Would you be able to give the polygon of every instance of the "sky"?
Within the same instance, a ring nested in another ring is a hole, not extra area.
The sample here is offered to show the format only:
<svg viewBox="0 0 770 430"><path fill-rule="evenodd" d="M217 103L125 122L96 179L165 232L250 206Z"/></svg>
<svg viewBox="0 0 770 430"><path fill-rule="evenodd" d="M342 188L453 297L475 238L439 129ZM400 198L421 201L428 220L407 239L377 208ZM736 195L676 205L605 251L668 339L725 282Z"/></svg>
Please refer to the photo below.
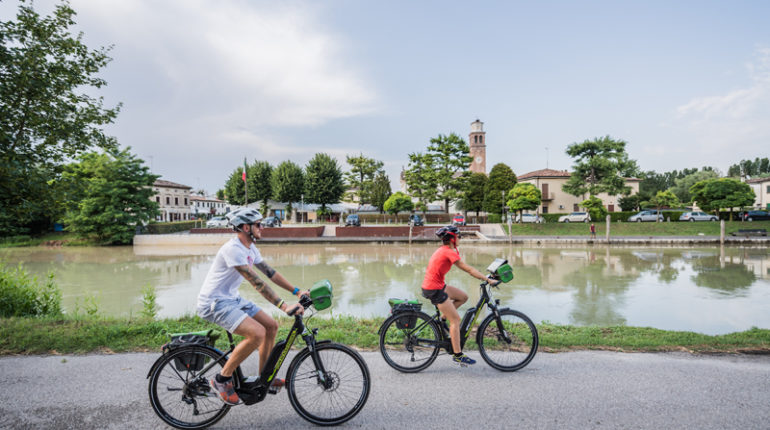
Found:
<svg viewBox="0 0 770 430"><path fill-rule="evenodd" d="M770 155L770 1L485 1L481 2L328 0L324 1L72 0L77 29L91 48L112 45L112 61L100 74L109 84L98 92L110 107L122 102L121 114L105 131L139 156L163 179L215 193L243 161L266 160L274 166L288 159L303 167L319 151L334 156L343 170L349 169L344 157L360 154L382 161L396 192L401 169L408 166L408 153L425 151L431 137L454 132L467 140L471 121L482 120L486 134L488 171L496 163L506 163L518 175L548 167L569 170L574 161L564 153L569 144L607 135L627 142L627 151L643 170L667 171L709 165L723 171L740 160ZM0 20L15 17L17 1L0 1ZM35 9L49 14L53 1L35 1Z"/></svg>

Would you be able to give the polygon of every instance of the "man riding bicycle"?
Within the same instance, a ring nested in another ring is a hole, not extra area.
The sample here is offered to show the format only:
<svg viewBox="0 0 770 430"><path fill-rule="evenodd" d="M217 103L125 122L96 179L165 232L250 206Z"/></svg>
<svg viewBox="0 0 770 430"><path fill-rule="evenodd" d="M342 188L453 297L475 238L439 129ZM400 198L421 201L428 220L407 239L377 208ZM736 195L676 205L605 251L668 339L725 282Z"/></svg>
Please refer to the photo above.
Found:
<svg viewBox="0 0 770 430"><path fill-rule="evenodd" d="M298 314L303 313L303 308L299 303L291 306L284 302L252 269L252 264L277 285L291 292L298 297L309 293L294 286L264 261L254 242L261 238L262 216L256 209L242 208L227 214L228 221L237 235L220 248L205 279L197 300L197 315L245 338L235 348L222 369L210 383L218 391L222 400L227 404L234 405L240 401L235 391L232 376L235 370L255 349L259 349L259 369L260 375L274 344L278 326L277 322L267 313L250 301L243 299L238 293L238 288L244 278L268 301L286 313L296 308ZM284 386L284 380L275 378L271 386L278 388Z"/></svg>
<svg viewBox="0 0 770 430"><path fill-rule="evenodd" d="M457 309L468 300L468 295L457 287L446 285L445 280L446 273L455 265L477 279L490 282L491 285L495 285L499 282L487 278L479 271L462 261L459 252L457 245L460 235L459 229L453 225L442 227L435 233L442 240L443 245L434 252L429 261L422 287L422 295L438 308L442 315L442 319L448 320L450 337L453 350L453 361L463 367L477 362L464 354L460 345L460 317Z"/></svg>

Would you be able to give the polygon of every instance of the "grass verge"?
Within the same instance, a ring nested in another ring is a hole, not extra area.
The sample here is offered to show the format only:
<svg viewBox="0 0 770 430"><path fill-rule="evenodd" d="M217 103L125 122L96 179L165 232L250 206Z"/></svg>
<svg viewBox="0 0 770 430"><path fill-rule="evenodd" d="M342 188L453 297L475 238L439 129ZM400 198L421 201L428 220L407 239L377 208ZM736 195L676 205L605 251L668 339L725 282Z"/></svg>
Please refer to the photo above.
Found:
<svg viewBox="0 0 770 430"><path fill-rule="evenodd" d="M666 222L658 223L646 222L642 223L620 222L613 222L610 227L610 236L697 236L701 234L708 236L720 236L720 224L716 222ZM588 236L590 223L545 223L543 224L511 224L511 230L514 236ZM763 228L770 231L770 221L763 221L747 222L734 221L726 223L725 231L727 235L740 229L759 229ZM597 237L604 238L606 230L606 222L595 222ZM502 224L504 231L508 232L508 224Z"/></svg>
<svg viewBox="0 0 770 430"><path fill-rule="evenodd" d="M94 318L60 318L0 318L0 355L110 353L152 351L160 351L160 347L169 340L168 334L200 330L218 327L197 317L186 317L156 321ZM739 353L770 354L770 330L754 328L746 331L716 336L687 332L666 331L651 328L619 326L611 327L577 327L544 323L538 325L541 352L558 352L580 350L611 350L629 352L684 351L694 353ZM318 339L328 339L364 350L376 350L378 343L377 331L383 319L361 319L350 317L337 317L332 319L314 318L305 323L309 328L319 328ZM278 339L285 338L291 323L290 318L281 318ZM226 350L226 336L221 336L217 346Z"/></svg>
<svg viewBox="0 0 770 430"><path fill-rule="evenodd" d="M52 232L37 236L29 236L25 235L0 238L0 248L26 247L46 245L57 246L98 246L99 244L93 241L86 239L78 238L74 233L58 232Z"/></svg>

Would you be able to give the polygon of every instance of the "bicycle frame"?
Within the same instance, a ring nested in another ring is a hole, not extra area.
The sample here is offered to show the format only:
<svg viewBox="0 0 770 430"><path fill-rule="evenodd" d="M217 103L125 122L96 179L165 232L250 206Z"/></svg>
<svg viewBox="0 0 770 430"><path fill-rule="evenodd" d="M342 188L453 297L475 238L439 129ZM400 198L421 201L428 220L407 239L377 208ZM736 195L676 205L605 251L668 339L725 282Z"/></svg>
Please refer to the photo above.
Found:
<svg viewBox="0 0 770 430"><path fill-rule="evenodd" d="M244 404L250 405L264 400L278 371L283 364L297 337L301 336L311 353L312 358L318 372L317 377L326 388L329 383L326 379L326 372L316 352L316 345L330 342L330 340L315 341L317 329L307 330L300 315L295 315L295 321L286 339L280 341L275 344L259 377L253 377L245 378L239 365L234 374L235 390ZM225 353L214 348L221 356L214 360L197 373L202 375L209 371L217 362L228 357L235 350L235 345L232 335L228 330L227 335L231 346Z"/></svg>
<svg viewBox="0 0 770 430"><path fill-rule="evenodd" d="M493 313L500 323L497 311L499 304L499 299L493 299L488 288L490 285L486 281L480 284L480 296L476 306L469 308L463 316L460 326L460 334L461 348L464 348L466 342L472 330L471 329L476 323L481 313L480 310L486 305ZM441 347L447 348L451 349L451 345L443 330L440 330L441 334ZM440 320L440 312L436 305L436 312L433 316L430 321L434 321L438 324Z"/></svg>

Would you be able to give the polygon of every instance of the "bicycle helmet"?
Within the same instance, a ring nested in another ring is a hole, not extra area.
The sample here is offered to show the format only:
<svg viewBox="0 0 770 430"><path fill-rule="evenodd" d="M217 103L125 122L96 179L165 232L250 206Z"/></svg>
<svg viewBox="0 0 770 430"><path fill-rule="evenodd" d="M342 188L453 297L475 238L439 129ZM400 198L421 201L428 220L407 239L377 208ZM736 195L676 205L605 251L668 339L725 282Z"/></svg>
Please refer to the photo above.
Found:
<svg viewBox="0 0 770 430"><path fill-rule="evenodd" d="M448 225L440 228L435 233L440 239L444 240L449 237L455 239L460 235L460 231L456 226L452 225Z"/></svg>
<svg viewBox="0 0 770 430"><path fill-rule="evenodd" d="M250 208L241 208L227 214L226 217L228 219L228 223L232 225L236 231L242 224L253 224L261 221L263 217L260 212L254 209Z"/></svg>

